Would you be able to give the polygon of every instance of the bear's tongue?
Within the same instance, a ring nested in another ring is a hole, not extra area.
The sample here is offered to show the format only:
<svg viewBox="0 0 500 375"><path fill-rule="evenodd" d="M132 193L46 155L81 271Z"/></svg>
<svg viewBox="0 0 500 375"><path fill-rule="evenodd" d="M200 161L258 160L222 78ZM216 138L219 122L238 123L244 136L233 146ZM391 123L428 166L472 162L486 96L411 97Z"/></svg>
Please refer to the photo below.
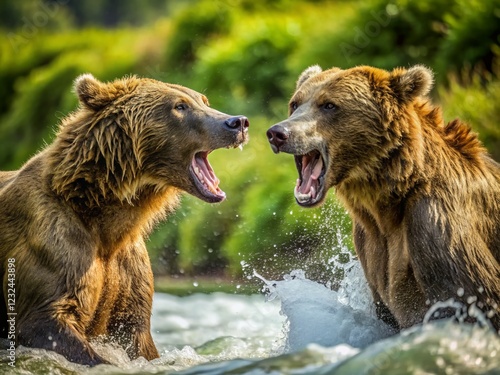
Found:
<svg viewBox="0 0 500 375"><path fill-rule="evenodd" d="M218 195L222 193L221 189L218 187L220 180L216 176L207 158L208 152L198 152L194 157L192 161L192 167L194 172L196 176L205 188L212 193Z"/></svg>
<svg viewBox="0 0 500 375"><path fill-rule="evenodd" d="M297 179L297 184L295 190L295 196L300 201L304 201L316 198L316 195L319 189L319 182L318 180L323 168L323 161L319 153L310 153L302 156L302 160L301 179Z"/></svg>

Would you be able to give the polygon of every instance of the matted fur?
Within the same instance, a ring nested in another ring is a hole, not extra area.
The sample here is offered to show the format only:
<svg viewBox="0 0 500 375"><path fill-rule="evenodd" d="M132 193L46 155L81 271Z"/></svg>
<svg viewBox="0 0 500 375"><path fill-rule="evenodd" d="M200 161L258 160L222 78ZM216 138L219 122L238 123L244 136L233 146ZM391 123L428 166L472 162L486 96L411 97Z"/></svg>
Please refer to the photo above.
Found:
<svg viewBox="0 0 500 375"><path fill-rule="evenodd" d="M87 73L74 82L81 107L62 121L54 141L30 160L18 171L0 172L0 270L4 286L0 295L0 337L7 336L7 266L9 258L16 264L16 344L55 350L72 361L89 365L107 362L89 345L89 339L104 337L121 345L133 359L141 355L149 360L159 356L149 331L153 290L153 276L144 240L154 224L176 208L181 192L186 191L208 202L222 201L224 193L213 184L211 190L196 178L192 165L198 160L208 164L206 157L210 151L224 147L235 147L246 141L248 124L247 118L230 116L210 108L206 97L188 88L133 76L104 84Z"/></svg>
<svg viewBox="0 0 500 375"><path fill-rule="evenodd" d="M320 155L324 163L323 174L309 183L316 188L312 191L299 179L297 201L304 206L315 206L323 201L329 188L335 189L337 197L343 202L353 220L355 247L374 297L379 316L394 327L408 327L423 320L425 314L433 303L451 298L463 302L466 307L471 303L483 310L496 330L500 330L500 165L492 160L468 125L457 119L447 124L443 121L440 108L432 104L427 95L432 87L433 73L423 66L395 69L391 72L365 66L344 70L334 68L326 71L307 69L299 79L299 84L290 101L290 117L269 129L268 136L274 150L298 155L298 161L307 162L303 154Z"/></svg>

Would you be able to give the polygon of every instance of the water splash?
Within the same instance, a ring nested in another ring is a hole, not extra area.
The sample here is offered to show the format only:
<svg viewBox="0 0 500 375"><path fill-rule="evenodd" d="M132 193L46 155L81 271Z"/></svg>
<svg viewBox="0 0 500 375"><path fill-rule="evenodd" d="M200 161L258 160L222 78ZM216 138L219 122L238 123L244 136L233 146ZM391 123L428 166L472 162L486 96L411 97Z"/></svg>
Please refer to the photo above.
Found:
<svg viewBox="0 0 500 375"><path fill-rule="evenodd" d="M430 323L433 319L440 318L442 309L443 310L447 311L447 316L450 316L449 311L454 311L454 318L457 322L462 323L473 320L482 327L484 327L494 331L494 328L487 316L475 303L471 303L468 307L464 304L452 298L445 301L441 301L437 302L431 306L424 317L423 324Z"/></svg>
<svg viewBox="0 0 500 375"><path fill-rule="evenodd" d="M379 375L448 374L460 375L481 374L500 374L500 341L497 335L489 329L481 328L477 325L465 324L458 324L450 320L441 320L411 328L387 339L379 341L336 367L334 375Z"/></svg>
<svg viewBox="0 0 500 375"><path fill-rule="evenodd" d="M359 262L350 257L347 263L336 263L332 260L336 267L341 267L346 274L337 292L323 285L307 279L304 271L296 270L287 275L280 281L269 281L254 271L255 276L264 281L267 291L267 300L273 300L277 298L281 301L281 313L287 317L287 337L284 349L289 352L305 349L311 342L324 346L333 346L341 344L346 344L358 348L363 348L372 343L393 333L390 327L385 324L376 317L373 306L373 301Z"/></svg>
<svg viewBox="0 0 500 375"><path fill-rule="evenodd" d="M11 369L5 362L4 353L0 353L0 374L38 374L43 373L58 374L143 374L212 375L229 374L254 375L284 374L307 375L353 375L380 375L449 374L467 375L474 374L498 374L500 366L500 339L490 330L473 325L439 321L413 328L374 343L363 349L344 343L329 347L309 343L305 349L285 353L271 350L275 341L284 347L287 339L281 339L280 331L283 325L284 318L279 316L279 293L268 295L275 301L265 302L262 295L242 296L217 293L211 295L194 295L187 297L160 295L155 296L153 319L156 328L161 328L162 332L155 332L155 341L161 352L161 357L150 362L142 358L132 361L121 358L121 352L108 353L121 361L117 366L101 365L91 369L71 363L56 353L38 349L19 348L16 369ZM337 292L339 300L334 304L342 304L356 310L353 306L362 306L366 302L362 297L364 288L360 287L356 299L350 294L341 298L340 288ZM302 272L294 272L278 283L295 284L310 283ZM337 319L333 325L331 317L326 315L326 329L333 330L343 325L343 321L334 314ZM320 284L311 287L312 292L324 293L327 300L331 290ZM305 316L294 319L297 323L310 327L310 321ZM355 264L346 277L355 281L356 272L360 271ZM169 323L164 317L176 314L184 320L172 319ZM272 281L265 282L279 291L280 285ZM323 316L323 311L318 315L310 311L313 320ZM311 294L309 304L313 304L316 294ZM100 349L113 351L117 349L109 346ZM365 320L356 322L363 328L366 324ZM307 289L300 289L298 293L307 293ZM305 307L297 304L299 311Z"/></svg>

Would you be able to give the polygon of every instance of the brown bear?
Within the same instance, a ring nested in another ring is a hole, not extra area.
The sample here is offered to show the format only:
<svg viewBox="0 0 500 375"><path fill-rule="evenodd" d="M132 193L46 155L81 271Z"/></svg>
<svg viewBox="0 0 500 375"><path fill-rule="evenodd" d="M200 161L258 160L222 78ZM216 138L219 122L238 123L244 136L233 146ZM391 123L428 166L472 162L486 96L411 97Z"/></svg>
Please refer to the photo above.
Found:
<svg viewBox="0 0 500 375"><path fill-rule="evenodd" d="M407 69L397 68L390 72L372 67L364 66L343 70L336 68L324 71L315 66L305 70L300 76L289 104L289 118L271 127L267 133L273 151L294 154L299 176L295 190L296 201L300 206L311 207L322 203L328 190L334 188L337 196L345 205L353 221L355 248L374 297L379 317L396 328L406 328L422 321L431 305L451 298L463 302L463 306L476 305L487 315L496 331L500 328L500 165L493 161L469 127L459 120L444 124L439 107L433 105L427 95L432 87L433 75L427 67L417 66Z"/></svg>
<svg viewBox="0 0 500 375"><path fill-rule="evenodd" d="M206 156L214 149L240 146L247 141L249 123L246 117L228 115L211 108L205 96L188 88L144 78L130 77L104 84L87 73L76 79L74 87L80 102L80 108L63 120L54 142L28 161L19 171L0 172L0 268L3 286L0 296L0 335L14 344L53 350L78 363L92 365L106 362L88 343L95 337L105 337L121 345L132 359L141 356L149 360L159 357L149 330L153 291L153 277L144 239L156 222L162 219L178 205L180 192L185 191L207 202L220 202L226 197Z"/></svg>

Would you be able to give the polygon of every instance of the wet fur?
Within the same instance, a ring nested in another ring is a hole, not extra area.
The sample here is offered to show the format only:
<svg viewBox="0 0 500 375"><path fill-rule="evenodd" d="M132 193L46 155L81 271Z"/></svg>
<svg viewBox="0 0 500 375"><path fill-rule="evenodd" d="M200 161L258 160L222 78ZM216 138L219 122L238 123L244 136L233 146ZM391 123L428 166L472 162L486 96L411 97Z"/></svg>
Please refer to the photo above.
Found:
<svg viewBox="0 0 500 375"><path fill-rule="evenodd" d="M281 147L283 151L298 154L312 148L328 150L330 166L326 176L326 188L334 188L337 196L346 206L353 220L355 247L374 297L380 317L396 328L405 328L421 322L432 303L453 298L468 305L468 298L474 295L476 305L491 316L491 322L497 331L500 326L500 165L492 160L470 128L460 120L444 123L440 109L432 104L427 95L432 85L432 73L425 67L418 66L408 69L396 69L390 72L370 67L360 67L344 70L336 68L322 72L316 68L307 70L298 78L296 91L291 100L298 111L279 124L290 131L287 143ZM328 114L318 109L327 101L335 103L339 109ZM463 296L457 292L463 288Z"/></svg>
<svg viewBox="0 0 500 375"><path fill-rule="evenodd" d="M141 356L149 360L159 357L150 333L150 321L153 292L153 277L144 239L156 223L177 207L181 191L198 194L187 173L194 152L201 149L211 149L238 144L235 133L220 130L226 115L209 108L205 97L189 89L152 80L130 77L108 83L101 82L89 75L82 75L75 83L75 89L80 101L80 108L63 120L54 142L31 159L18 171L0 172L0 273L4 281L0 299L0 337L7 337L6 299L8 258L15 259L16 316L17 344L56 351L72 361L92 366L105 362L90 346L89 341L102 335L122 345L132 359ZM180 112L174 109L179 99L191 109Z"/></svg>

